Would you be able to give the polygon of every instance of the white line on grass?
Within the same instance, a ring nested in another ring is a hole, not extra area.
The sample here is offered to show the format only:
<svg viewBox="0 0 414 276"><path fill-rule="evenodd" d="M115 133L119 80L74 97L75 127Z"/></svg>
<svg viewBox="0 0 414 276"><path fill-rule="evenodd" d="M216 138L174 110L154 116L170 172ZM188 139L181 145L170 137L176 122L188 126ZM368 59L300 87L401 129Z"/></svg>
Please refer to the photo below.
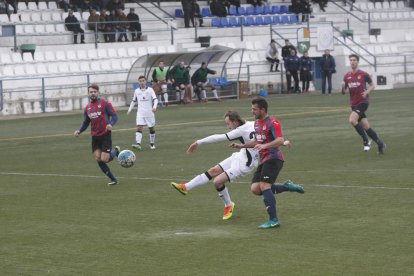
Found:
<svg viewBox="0 0 414 276"><path fill-rule="evenodd" d="M414 191L414 188L406 187L395 187L373 186L364 186L346 185L314 184L306 183L305 186L310 186L330 188L349 188L366 189L401 190L405 190ZM27 176L50 177L67 177L90 178L107 178L103 176L82 175L70 174L64 174L42 173L33 173L11 172L0 172L0 175L6 175ZM160 181L164 181L168 183L175 180L175 179L157 178L151 177L117 177L120 179L143 180ZM250 182L238 181L234 183L250 184ZM177 178L182 178L180 177L176 177Z"/></svg>

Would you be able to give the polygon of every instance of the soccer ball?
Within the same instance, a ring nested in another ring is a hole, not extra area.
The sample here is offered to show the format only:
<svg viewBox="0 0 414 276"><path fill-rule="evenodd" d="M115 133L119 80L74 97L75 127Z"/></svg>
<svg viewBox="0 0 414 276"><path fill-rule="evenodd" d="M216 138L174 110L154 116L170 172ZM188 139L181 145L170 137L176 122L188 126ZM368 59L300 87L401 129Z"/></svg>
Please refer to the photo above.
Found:
<svg viewBox="0 0 414 276"><path fill-rule="evenodd" d="M134 153L130 150L124 150L120 152L118 156L118 161L122 167L127 168L132 167L134 164L136 160L136 157Z"/></svg>

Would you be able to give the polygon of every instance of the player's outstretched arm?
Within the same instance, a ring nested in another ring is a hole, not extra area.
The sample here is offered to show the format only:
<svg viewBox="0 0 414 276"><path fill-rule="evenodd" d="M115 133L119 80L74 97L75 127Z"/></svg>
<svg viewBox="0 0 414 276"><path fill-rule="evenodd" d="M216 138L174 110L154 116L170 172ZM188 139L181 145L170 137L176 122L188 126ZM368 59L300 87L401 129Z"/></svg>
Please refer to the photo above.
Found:
<svg viewBox="0 0 414 276"><path fill-rule="evenodd" d="M186 152L188 154L192 154L198 147L198 146L197 142L193 142L195 143L192 143L189 147Z"/></svg>

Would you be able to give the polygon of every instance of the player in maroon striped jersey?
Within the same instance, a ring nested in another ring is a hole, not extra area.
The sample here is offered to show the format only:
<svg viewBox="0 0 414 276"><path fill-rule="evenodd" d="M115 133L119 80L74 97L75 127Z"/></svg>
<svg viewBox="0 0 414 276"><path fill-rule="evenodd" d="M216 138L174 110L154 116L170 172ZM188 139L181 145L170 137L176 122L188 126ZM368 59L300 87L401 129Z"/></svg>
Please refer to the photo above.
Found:
<svg viewBox="0 0 414 276"><path fill-rule="evenodd" d="M376 142L378 146L378 153L383 154L386 146L384 142L380 139L375 131L371 128L365 113L367 111L369 103L369 94L373 91L375 87L369 74L359 69L359 56L352 53L349 57L351 67L351 71L345 74L342 85L342 94L345 94L347 88L349 90L351 107L352 111L349 117L349 122L354 127L358 134L362 137L364 146L364 151L369 151L371 146L371 142L370 138Z"/></svg>
<svg viewBox="0 0 414 276"><path fill-rule="evenodd" d="M99 86L95 84L91 84L88 88L88 94L90 101L86 106L84 112L84 120L79 130L74 131L74 136L77 137L91 125L92 149L95 159L103 173L108 176L111 180L107 185L116 185L118 182L117 178L113 175L106 163L112 161L115 156L118 156L120 149L117 145L113 150L112 148L111 131L118 119L116 112L111 103L105 99L99 97Z"/></svg>

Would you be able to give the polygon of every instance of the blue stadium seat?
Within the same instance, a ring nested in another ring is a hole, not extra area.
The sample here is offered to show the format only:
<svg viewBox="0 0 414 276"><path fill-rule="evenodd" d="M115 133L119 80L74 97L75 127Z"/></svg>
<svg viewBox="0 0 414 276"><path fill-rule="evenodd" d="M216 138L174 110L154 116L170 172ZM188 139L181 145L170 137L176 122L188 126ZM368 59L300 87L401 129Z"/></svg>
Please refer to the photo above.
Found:
<svg viewBox="0 0 414 276"><path fill-rule="evenodd" d="M250 6L246 8L246 15L253 15L255 12L255 8L252 6Z"/></svg>
<svg viewBox="0 0 414 276"><path fill-rule="evenodd" d="M237 9L238 15L246 15L246 9L242 6L241 6Z"/></svg>
<svg viewBox="0 0 414 276"><path fill-rule="evenodd" d="M218 82L220 86L228 86L233 84L233 82L232 81L228 81L226 77L220 77L219 79L218 77Z"/></svg>
<svg viewBox="0 0 414 276"><path fill-rule="evenodd" d="M264 21L262 16L256 16L255 19L255 25L259 25L257 26L261 25L264 25Z"/></svg>
<svg viewBox="0 0 414 276"><path fill-rule="evenodd" d="M234 27L239 26L238 23L238 21L236 17L230 17L229 20L229 27Z"/></svg>
<svg viewBox="0 0 414 276"><path fill-rule="evenodd" d="M281 22L280 16L276 15L272 17L273 20L273 24L280 24Z"/></svg>
<svg viewBox="0 0 414 276"><path fill-rule="evenodd" d="M227 18L228 17L222 17L220 20L220 26L218 27L229 27L229 22Z"/></svg>
<svg viewBox="0 0 414 276"><path fill-rule="evenodd" d="M289 18L290 24L294 24L299 22L298 21L296 15L290 15Z"/></svg>
<svg viewBox="0 0 414 276"><path fill-rule="evenodd" d="M233 6L232 5L229 9L229 14L233 16L237 16L238 15L237 10L237 8Z"/></svg>
<svg viewBox="0 0 414 276"><path fill-rule="evenodd" d="M254 12L255 15L258 15L263 14L264 10L263 6L256 6Z"/></svg>
<svg viewBox="0 0 414 276"><path fill-rule="evenodd" d="M243 25L247 26L251 26L255 25L255 21L253 16L247 16L246 19L245 24Z"/></svg>
<svg viewBox="0 0 414 276"><path fill-rule="evenodd" d="M288 15L282 15L281 18L281 23L284 24L290 24L289 17Z"/></svg>
<svg viewBox="0 0 414 276"><path fill-rule="evenodd" d="M221 23L220 18L216 17L212 18L211 22L211 26L214 27L220 27L221 25Z"/></svg>
<svg viewBox="0 0 414 276"><path fill-rule="evenodd" d="M272 14L272 7L267 5L265 5L263 10L263 14Z"/></svg>
<svg viewBox="0 0 414 276"><path fill-rule="evenodd" d="M284 14L289 13L288 8L287 6L283 5L281 6L280 7L279 13L281 14Z"/></svg>
<svg viewBox="0 0 414 276"><path fill-rule="evenodd" d="M217 78L212 77L214 78L209 78L208 82L213 85L216 86L220 86L219 79Z"/></svg>
<svg viewBox="0 0 414 276"><path fill-rule="evenodd" d="M245 21L246 23L245 17L238 17L238 22L237 26L245 25Z"/></svg>
<svg viewBox="0 0 414 276"><path fill-rule="evenodd" d="M272 6L272 14L278 14L280 11L280 7L278 6Z"/></svg>
<svg viewBox="0 0 414 276"><path fill-rule="evenodd" d="M175 12L175 17L178 18L184 18L184 15L182 9L176 9Z"/></svg>
<svg viewBox="0 0 414 276"><path fill-rule="evenodd" d="M203 17L210 17L212 16L211 14L211 10L210 12L209 8L205 7L203 9L202 7L201 13Z"/></svg>
<svg viewBox="0 0 414 276"><path fill-rule="evenodd" d="M272 17L270 16L265 16L264 19L264 23L265 25L269 25L272 24Z"/></svg>

